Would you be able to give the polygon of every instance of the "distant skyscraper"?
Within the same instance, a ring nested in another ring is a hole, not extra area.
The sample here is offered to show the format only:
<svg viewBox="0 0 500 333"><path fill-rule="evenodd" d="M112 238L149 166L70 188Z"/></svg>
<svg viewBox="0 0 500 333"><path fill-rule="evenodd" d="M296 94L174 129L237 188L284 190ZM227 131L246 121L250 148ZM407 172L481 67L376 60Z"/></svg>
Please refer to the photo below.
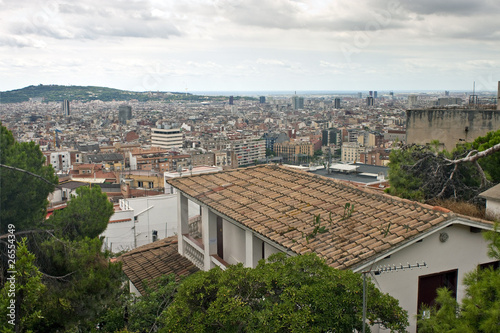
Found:
<svg viewBox="0 0 500 333"><path fill-rule="evenodd" d="M234 97L233 96L229 96L229 105L233 105L234 103Z"/></svg>
<svg viewBox="0 0 500 333"><path fill-rule="evenodd" d="M266 100L265 96L260 96L259 100L261 104L263 104L267 101Z"/></svg>
<svg viewBox="0 0 500 333"><path fill-rule="evenodd" d="M445 96L449 96L450 94L450 92L449 91L445 91Z"/></svg>
<svg viewBox="0 0 500 333"><path fill-rule="evenodd" d="M373 97L373 91L369 91L369 96L372 97Z"/></svg>
<svg viewBox="0 0 500 333"><path fill-rule="evenodd" d="M125 124L128 122L126 121L132 119L132 107L127 105L120 105L119 108L119 113L118 118L120 123Z"/></svg>
<svg viewBox="0 0 500 333"><path fill-rule="evenodd" d="M62 107L63 113L65 116L69 116L70 114L70 105L69 100L64 100L62 103Z"/></svg>
<svg viewBox="0 0 500 333"><path fill-rule="evenodd" d="M374 104L374 98L372 96L368 96L370 97L367 97L366 102L367 100L367 106L373 106Z"/></svg>
<svg viewBox="0 0 500 333"><path fill-rule="evenodd" d="M362 92L358 92L358 98L360 98L361 100L362 96Z"/></svg>
<svg viewBox="0 0 500 333"><path fill-rule="evenodd" d="M340 109L341 107L341 99L339 98L335 98L334 101L334 108L336 109Z"/></svg>
<svg viewBox="0 0 500 333"><path fill-rule="evenodd" d="M303 109L304 107L304 99L305 98L294 95L292 98L292 106L294 110Z"/></svg>
<svg viewBox="0 0 500 333"><path fill-rule="evenodd" d="M374 93L373 97L376 99L378 94L377 91L374 91Z"/></svg>
<svg viewBox="0 0 500 333"><path fill-rule="evenodd" d="M391 97L392 100L394 98L394 94L391 90L391 92L389 92L389 94Z"/></svg>

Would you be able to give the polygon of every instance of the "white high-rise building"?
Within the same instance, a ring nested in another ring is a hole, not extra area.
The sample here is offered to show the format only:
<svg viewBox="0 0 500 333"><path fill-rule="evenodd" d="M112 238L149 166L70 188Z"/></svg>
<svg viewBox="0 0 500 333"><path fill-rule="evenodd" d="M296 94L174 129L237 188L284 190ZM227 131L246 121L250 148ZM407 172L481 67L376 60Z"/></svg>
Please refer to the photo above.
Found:
<svg viewBox="0 0 500 333"><path fill-rule="evenodd" d="M160 147L165 149L169 149L169 150L182 148L183 144L183 135L180 128L163 129L161 128L151 128L151 143L152 147Z"/></svg>

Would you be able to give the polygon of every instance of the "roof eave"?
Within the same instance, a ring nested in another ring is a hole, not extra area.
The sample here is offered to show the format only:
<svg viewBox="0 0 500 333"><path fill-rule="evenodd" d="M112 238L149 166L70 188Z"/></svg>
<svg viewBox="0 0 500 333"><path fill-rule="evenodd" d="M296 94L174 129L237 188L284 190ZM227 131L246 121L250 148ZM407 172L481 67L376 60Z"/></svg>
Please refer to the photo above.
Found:
<svg viewBox="0 0 500 333"><path fill-rule="evenodd" d="M370 267L384 258L412 245L413 244L451 225L457 224L466 226L479 228L485 230L494 230L493 224L477 221L468 220L462 217L453 216L449 219L444 221L433 227L423 232L417 236L403 241L400 243L376 255L348 268L355 272L365 272Z"/></svg>

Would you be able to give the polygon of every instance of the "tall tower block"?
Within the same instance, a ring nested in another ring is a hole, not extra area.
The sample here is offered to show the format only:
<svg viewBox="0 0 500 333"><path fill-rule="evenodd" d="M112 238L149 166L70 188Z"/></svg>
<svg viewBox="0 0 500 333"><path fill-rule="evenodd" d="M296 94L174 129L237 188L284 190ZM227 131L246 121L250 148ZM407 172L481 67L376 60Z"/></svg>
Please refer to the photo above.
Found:
<svg viewBox="0 0 500 333"><path fill-rule="evenodd" d="M63 113L65 116L69 116L70 114L70 105L69 100L64 100L62 103L62 109Z"/></svg>

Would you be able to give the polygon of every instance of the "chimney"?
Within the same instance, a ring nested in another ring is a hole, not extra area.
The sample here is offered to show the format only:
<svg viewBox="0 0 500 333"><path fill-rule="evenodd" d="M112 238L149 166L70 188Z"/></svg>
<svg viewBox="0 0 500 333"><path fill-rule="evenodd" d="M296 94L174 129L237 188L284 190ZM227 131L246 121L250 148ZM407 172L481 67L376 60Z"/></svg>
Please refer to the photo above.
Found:
<svg viewBox="0 0 500 333"><path fill-rule="evenodd" d="M500 81L498 81L498 85L497 100L497 110L500 111Z"/></svg>

